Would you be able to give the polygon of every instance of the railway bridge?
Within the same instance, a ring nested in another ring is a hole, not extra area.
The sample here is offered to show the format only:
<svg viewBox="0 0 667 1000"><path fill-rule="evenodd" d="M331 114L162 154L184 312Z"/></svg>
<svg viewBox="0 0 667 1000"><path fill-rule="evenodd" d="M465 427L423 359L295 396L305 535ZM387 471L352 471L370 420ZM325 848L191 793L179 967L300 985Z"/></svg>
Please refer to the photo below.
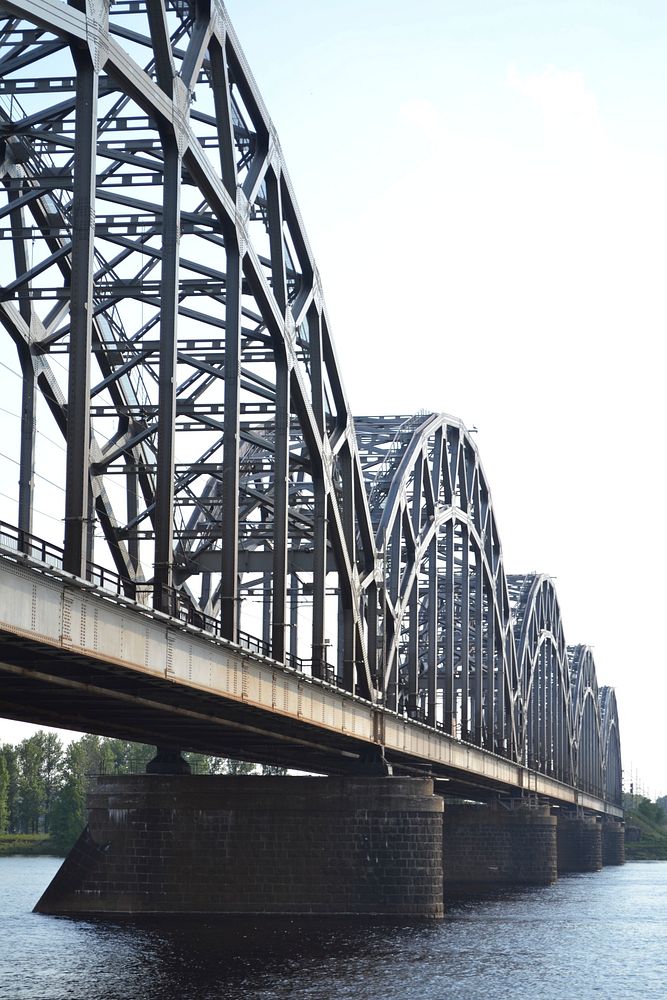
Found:
<svg viewBox="0 0 667 1000"><path fill-rule="evenodd" d="M621 757L615 692L599 687L591 648L566 644L554 582L547 576L506 574L491 493L474 440L459 419L436 413L353 416L347 402L319 277L277 136L222 3L217 0L21 0L0 7L0 384L2 395L0 526L0 712L4 717L154 743L158 750L149 776L99 778L90 796L90 826L41 904L57 912L218 909L228 912L374 912L440 915L443 882L550 881L560 871L622 860ZM278 765L321 777L223 779L181 774L183 749Z"/></svg>

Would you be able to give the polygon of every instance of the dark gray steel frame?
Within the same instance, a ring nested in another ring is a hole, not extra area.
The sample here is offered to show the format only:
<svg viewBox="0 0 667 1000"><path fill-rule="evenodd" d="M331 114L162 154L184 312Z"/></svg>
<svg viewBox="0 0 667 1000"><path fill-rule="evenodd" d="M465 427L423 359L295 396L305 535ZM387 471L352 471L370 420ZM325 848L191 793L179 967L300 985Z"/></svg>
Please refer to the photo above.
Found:
<svg viewBox="0 0 667 1000"><path fill-rule="evenodd" d="M555 590L547 577L506 577L490 492L473 440L459 420L439 414L353 418L343 389L318 274L275 132L223 6L218 0L87 0L25 0L0 7L0 235L3 247L0 322L16 347L22 383L19 483L16 504L19 548L33 545L36 434L49 416L65 438L63 568L80 577L113 579L126 596L171 614L184 607L236 642L249 607L259 608L258 648L280 663L288 660L371 701L618 803L622 772L614 691L598 688L589 648L566 649Z"/></svg>

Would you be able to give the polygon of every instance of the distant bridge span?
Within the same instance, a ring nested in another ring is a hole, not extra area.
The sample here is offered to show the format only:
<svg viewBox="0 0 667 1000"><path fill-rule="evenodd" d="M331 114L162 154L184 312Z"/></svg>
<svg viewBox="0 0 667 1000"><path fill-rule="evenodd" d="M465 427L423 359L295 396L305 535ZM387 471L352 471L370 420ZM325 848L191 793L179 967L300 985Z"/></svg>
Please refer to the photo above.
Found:
<svg viewBox="0 0 667 1000"><path fill-rule="evenodd" d="M10 717L334 773L387 763L404 774L430 770L460 790L522 791L619 815L621 796L620 740L614 693L598 687L591 650L566 646L555 589L547 576L506 576L491 494L474 442L459 420L439 414L352 417L343 388L320 282L275 131L221 3L88 0L86 4L27 0L3 4L0 19L0 227L3 428L0 552L0 712Z"/></svg>

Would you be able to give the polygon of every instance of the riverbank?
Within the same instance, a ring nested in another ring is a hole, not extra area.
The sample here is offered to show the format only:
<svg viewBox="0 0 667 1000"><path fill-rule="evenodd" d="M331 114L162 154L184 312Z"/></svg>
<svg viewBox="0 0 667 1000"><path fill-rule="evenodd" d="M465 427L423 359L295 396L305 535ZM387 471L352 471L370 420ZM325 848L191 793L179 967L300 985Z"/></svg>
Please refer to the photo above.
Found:
<svg viewBox="0 0 667 1000"><path fill-rule="evenodd" d="M62 856L61 852L57 850L48 834L6 834L0 836L0 857L19 856Z"/></svg>
<svg viewBox="0 0 667 1000"><path fill-rule="evenodd" d="M637 860L658 861L667 860L667 828L653 822L640 812L629 810L625 814L626 832L626 840L625 844L626 860L630 861Z"/></svg>
<svg viewBox="0 0 667 1000"><path fill-rule="evenodd" d="M667 860L667 829L652 823L640 814L629 812L626 816L626 828L629 832L626 836L625 852L627 861L660 861ZM62 852L56 847L48 834L0 834L0 857L21 856L48 856L63 857ZM639 840L631 839L635 830L639 832Z"/></svg>

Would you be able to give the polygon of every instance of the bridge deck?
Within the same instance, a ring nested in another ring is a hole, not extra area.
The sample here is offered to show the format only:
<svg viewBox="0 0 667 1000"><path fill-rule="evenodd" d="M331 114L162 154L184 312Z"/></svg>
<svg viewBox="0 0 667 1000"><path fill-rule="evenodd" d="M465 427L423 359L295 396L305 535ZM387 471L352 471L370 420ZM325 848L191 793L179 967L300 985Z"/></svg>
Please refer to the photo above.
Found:
<svg viewBox="0 0 667 1000"><path fill-rule="evenodd" d="M397 771L428 773L448 781L453 792L472 794L521 791L612 815L622 815L618 807L434 729L405 718L308 675L100 589L29 558L0 554L0 714L16 719L178 746L203 752L269 762L325 773L345 773L358 770L364 757L380 746Z"/></svg>

